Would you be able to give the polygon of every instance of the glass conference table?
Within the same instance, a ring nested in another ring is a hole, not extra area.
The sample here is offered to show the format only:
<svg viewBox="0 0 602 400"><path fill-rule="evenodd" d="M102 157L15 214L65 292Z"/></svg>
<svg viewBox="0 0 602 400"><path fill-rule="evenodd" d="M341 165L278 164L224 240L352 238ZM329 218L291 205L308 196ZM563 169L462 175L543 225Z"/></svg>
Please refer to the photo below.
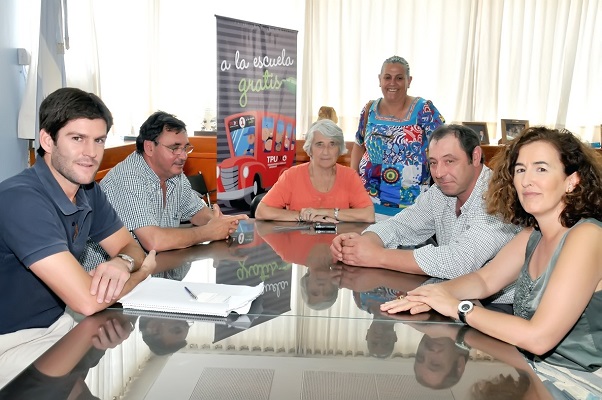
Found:
<svg viewBox="0 0 602 400"><path fill-rule="evenodd" d="M429 278L377 269L349 267L332 263L329 248L334 233L317 233L312 229L298 230L298 224L249 220L242 223L232 240L199 245L188 249L164 252L157 256L157 276L171 279L239 285L265 284L264 293L253 303L249 314L224 318L183 317L171 318L131 313L116 307L86 318L73 314L77 325L67 333L49 339L49 349L30 365L25 351L23 371L0 391L0 399L171 399L325 399L440 399L519 398L528 393L533 398L549 398L548 392L515 348L434 313L415 316L404 314L391 316L380 314L379 304L423 283ZM361 231L367 225L342 223L337 231Z"/></svg>

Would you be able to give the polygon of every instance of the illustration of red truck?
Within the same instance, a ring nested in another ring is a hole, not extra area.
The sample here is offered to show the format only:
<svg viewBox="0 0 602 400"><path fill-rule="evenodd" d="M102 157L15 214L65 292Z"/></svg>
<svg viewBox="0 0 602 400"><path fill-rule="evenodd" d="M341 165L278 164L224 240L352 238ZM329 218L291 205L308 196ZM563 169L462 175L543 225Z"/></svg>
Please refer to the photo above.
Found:
<svg viewBox="0 0 602 400"><path fill-rule="evenodd" d="M295 154L295 144L296 122L294 118L275 113L259 111L248 111L231 115L225 118L225 126L230 154L229 158L223 160L217 167L217 198L228 205L232 201L242 199L249 205L254 197L273 186L283 171L293 165Z"/></svg>

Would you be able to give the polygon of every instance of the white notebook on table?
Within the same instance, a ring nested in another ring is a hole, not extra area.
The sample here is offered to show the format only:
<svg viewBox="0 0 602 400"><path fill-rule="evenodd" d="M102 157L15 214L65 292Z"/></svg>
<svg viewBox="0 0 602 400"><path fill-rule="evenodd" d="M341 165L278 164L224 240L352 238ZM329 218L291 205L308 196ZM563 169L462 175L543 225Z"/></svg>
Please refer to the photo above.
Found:
<svg viewBox="0 0 602 400"><path fill-rule="evenodd" d="M120 301L124 309L146 310L158 312L227 317L230 313L247 314L253 301L263 293L264 287L263 282L254 287L248 286L207 283L185 282L155 277L150 277L136 286L133 291L122 297ZM197 296L195 300L191 294Z"/></svg>

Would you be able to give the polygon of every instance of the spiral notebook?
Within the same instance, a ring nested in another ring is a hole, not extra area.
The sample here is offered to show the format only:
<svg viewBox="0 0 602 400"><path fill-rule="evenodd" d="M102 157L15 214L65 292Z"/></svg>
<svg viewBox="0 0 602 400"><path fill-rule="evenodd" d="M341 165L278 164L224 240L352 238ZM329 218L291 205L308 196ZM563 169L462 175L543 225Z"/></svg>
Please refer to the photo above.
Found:
<svg viewBox="0 0 602 400"><path fill-rule="evenodd" d="M253 301L263 293L264 287L263 282L256 286L231 285L208 283L187 282L155 277L149 277L138 285L129 293L121 298L120 302L125 310L130 309L169 313L197 315L204 315L225 317L232 313L243 314L248 313Z"/></svg>
<svg viewBox="0 0 602 400"><path fill-rule="evenodd" d="M173 320L181 320L195 322L211 323L228 327L236 328L240 330L244 330L249 328L257 317L252 315L240 315L233 313L226 317L222 317L209 315L163 312L135 309L123 309L123 315L130 315L138 317L157 318Z"/></svg>

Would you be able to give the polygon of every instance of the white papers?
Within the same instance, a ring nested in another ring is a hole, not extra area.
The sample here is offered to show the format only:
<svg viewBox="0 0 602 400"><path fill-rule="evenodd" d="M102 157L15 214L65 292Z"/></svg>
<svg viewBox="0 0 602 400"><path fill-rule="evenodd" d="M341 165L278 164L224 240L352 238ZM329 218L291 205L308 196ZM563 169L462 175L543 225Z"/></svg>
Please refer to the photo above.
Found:
<svg viewBox="0 0 602 400"><path fill-rule="evenodd" d="M120 301L124 309L132 309L171 313L177 313L197 315L209 315L225 317L231 313L246 314L249 310L254 299L261 295L264 289L263 282L254 287L246 286L190 282L186 282L154 277L150 277L138 285L133 291L122 297ZM195 301L185 288L187 288L198 297Z"/></svg>
<svg viewBox="0 0 602 400"><path fill-rule="evenodd" d="M227 326L229 328L235 328L240 330L244 330L249 328L257 317L255 316L232 314L226 317L213 316L209 315L175 313L153 311L133 309L124 309L123 311L124 315L131 315L139 317L145 317L182 320L186 321L211 323L217 325Z"/></svg>

